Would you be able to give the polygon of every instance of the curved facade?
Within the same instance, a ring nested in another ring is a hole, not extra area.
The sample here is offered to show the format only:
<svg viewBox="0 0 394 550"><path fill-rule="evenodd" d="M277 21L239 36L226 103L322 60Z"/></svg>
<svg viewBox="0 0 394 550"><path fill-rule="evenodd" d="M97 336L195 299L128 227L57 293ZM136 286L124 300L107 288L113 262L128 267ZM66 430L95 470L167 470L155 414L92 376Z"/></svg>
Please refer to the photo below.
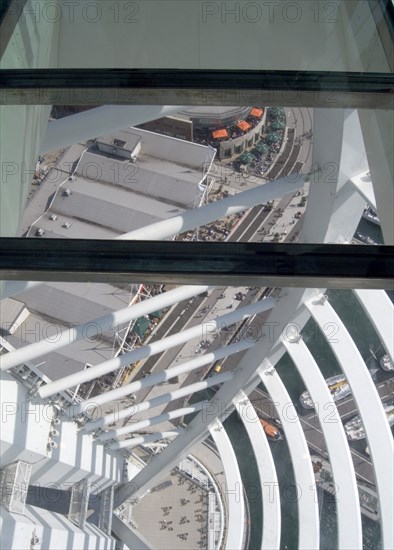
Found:
<svg viewBox="0 0 394 550"><path fill-rule="evenodd" d="M214 147L217 151L217 157L221 160L229 160L245 151L254 147L260 140L262 136L266 117L265 109L261 108L245 107L194 107L180 111L180 115L187 118L193 122L193 137L194 141ZM225 129L229 136L215 140L214 132L221 129ZM244 131L236 126L241 121L246 121L250 128ZM261 116L254 116L250 114L254 111L262 111Z"/></svg>

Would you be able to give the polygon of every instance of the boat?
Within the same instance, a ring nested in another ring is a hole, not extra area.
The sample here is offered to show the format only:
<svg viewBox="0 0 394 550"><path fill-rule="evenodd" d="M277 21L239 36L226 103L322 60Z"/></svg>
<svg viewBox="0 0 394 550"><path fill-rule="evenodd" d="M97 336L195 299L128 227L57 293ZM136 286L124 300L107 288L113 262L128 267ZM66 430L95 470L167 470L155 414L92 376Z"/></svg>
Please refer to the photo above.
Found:
<svg viewBox="0 0 394 550"><path fill-rule="evenodd" d="M379 362L382 369L386 371L393 371L394 369L394 363L390 358L388 354L385 354L380 360Z"/></svg>
<svg viewBox="0 0 394 550"><path fill-rule="evenodd" d="M327 385L334 402L339 400L351 394L351 390L349 385L344 375L342 374L331 377L326 380ZM310 396L309 392L306 391L301 394L300 399L301 404L304 408L309 409L314 409L314 404Z"/></svg>
<svg viewBox="0 0 394 550"><path fill-rule="evenodd" d="M344 425L344 426L347 437L351 440L360 440L365 438L365 432L360 415L358 415ZM390 427L394 425L394 403L389 405L385 403L384 408Z"/></svg>
<svg viewBox="0 0 394 550"><path fill-rule="evenodd" d="M263 418L259 418L261 424L263 428L265 433L269 439L277 441L278 440L282 439L282 436L280 431L278 427L268 422L264 419Z"/></svg>
<svg viewBox="0 0 394 550"><path fill-rule="evenodd" d="M316 485L318 487L334 496L338 493L338 487L333 478L330 462L316 455L311 455L312 464L315 477ZM358 484L359 499L361 513L374 521L379 521L380 517L380 513L378 497L376 491L366 485Z"/></svg>
<svg viewBox="0 0 394 550"><path fill-rule="evenodd" d="M372 223L376 225L380 226L381 224L380 220L377 214L372 208L371 206L368 206L364 211L362 215L363 218Z"/></svg>

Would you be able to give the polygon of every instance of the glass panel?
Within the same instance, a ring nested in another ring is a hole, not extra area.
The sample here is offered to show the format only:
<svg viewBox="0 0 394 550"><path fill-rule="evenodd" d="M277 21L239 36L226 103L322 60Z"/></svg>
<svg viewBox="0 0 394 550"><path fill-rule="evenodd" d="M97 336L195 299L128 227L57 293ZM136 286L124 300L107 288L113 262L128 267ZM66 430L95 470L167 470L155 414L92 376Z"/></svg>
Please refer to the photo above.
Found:
<svg viewBox="0 0 394 550"><path fill-rule="evenodd" d="M232 69L332 71L370 72L385 73L392 71L392 46L390 40L391 22L388 13L391 6L386 2L370 2L366 0L277 2L263 1L252 2L191 0L184 2L158 0L74 3L65 0L49 4L43 0L31 0L26 3L18 1L13 2L10 19L16 14L21 16L5 54L2 68L45 68L49 66L64 68L90 67L127 68Z"/></svg>
<svg viewBox="0 0 394 550"><path fill-rule="evenodd" d="M24 479L20 494L30 494L24 512L36 527L31 536L31 546L50 539L49 529L56 528L58 546L67 547L75 534L67 519L52 515L69 500L69 488L93 478L83 534L103 538L92 523L131 546L127 524L156 548L194 547L211 548L226 544L233 548L277 547L372 548L391 547L392 509L393 343L393 291L350 290L345 278L338 281L349 290L307 288L306 275L292 288L297 272L280 289L279 276L288 265L279 264L268 287L239 276L232 287L217 279L198 286L177 286L161 279L165 257L162 240L241 243L343 245L330 264L343 269L354 246L359 258L365 245L393 245L393 197L392 1L206 2L145 1L85 2L9 1L9 12L1 22L1 67L4 82L1 97L1 237L32 237L8 256L33 271L32 243L61 243L62 249L43 256L46 282L10 280L0 280L0 357L3 397L2 418L2 502L9 502L8 467L17 460L32 460L32 480ZM105 251L102 239L126 239L159 241L159 281L113 275L115 247ZM70 251L66 240L89 239L89 251L73 265L83 274L90 250L108 258L108 272L91 282L77 282L78 273L58 274L56 267ZM3 547L22 548L16 518L9 516L4 531ZM369 274L390 269L390 247L375 247L377 254ZM12 69L61 69L65 72L16 72ZM192 251L187 260L198 272L198 259ZM318 249L307 267L314 268L320 258ZM89 547L101 547L108 539L88 542ZM63 502L53 506L55 491ZM138 69L127 74L112 69ZM239 264L226 266L231 275Z"/></svg>

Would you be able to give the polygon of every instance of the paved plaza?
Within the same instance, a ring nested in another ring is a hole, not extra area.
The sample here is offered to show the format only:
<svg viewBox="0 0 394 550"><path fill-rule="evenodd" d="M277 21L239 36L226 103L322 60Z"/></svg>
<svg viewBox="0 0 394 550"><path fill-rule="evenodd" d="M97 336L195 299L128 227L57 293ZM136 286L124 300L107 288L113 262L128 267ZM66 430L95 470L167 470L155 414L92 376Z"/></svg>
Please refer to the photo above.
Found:
<svg viewBox="0 0 394 550"><path fill-rule="evenodd" d="M138 504L132 507L132 518L140 531L149 541L153 548L166 550L207 548L208 512L208 493L176 471L172 471L169 475L164 478L152 491L142 498Z"/></svg>

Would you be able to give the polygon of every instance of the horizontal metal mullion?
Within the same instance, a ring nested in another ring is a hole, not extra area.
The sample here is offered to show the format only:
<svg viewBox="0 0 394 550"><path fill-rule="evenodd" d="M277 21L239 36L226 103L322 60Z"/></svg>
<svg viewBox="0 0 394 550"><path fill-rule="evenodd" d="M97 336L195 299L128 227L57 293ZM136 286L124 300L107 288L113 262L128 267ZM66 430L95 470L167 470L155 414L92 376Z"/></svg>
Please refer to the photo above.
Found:
<svg viewBox="0 0 394 550"><path fill-rule="evenodd" d="M394 288L394 247L385 246L266 243L198 243L137 241L40 239L4 238L0 244L0 270L2 279L25 280L111 282L115 283L132 282L184 284L253 285L289 287L358 288Z"/></svg>
<svg viewBox="0 0 394 550"><path fill-rule="evenodd" d="M388 73L368 73L309 71L210 70L146 69L17 69L0 71L0 104L137 104L200 105L243 105L248 104L304 106L309 107L383 108L388 109L393 108L394 76Z"/></svg>

